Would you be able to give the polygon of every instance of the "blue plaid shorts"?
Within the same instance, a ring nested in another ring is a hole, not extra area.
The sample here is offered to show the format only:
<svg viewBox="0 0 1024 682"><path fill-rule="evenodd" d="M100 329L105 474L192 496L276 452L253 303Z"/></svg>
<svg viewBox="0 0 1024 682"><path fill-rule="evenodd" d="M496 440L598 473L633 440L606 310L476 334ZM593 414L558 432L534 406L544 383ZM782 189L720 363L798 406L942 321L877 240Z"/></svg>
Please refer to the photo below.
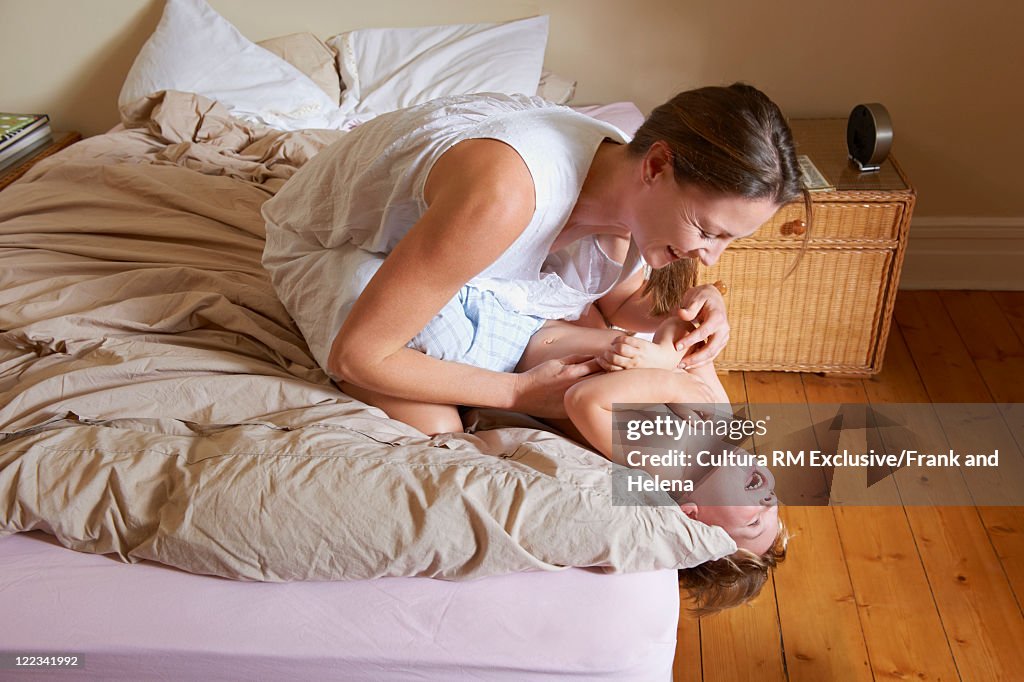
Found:
<svg viewBox="0 0 1024 682"><path fill-rule="evenodd" d="M510 312L500 305L492 292L465 285L407 345L434 358L462 363L501 372L512 372L521 358L530 339L544 324L544 318Z"/></svg>

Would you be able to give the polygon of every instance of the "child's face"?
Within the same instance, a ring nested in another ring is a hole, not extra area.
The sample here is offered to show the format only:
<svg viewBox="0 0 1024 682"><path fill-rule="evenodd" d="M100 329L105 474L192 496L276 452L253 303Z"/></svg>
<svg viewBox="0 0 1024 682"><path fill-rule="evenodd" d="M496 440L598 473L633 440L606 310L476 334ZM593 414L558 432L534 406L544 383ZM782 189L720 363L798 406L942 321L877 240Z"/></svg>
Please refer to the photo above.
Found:
<svg viewBox="0 0 1024 682"><path fill-rule="evenodd" d="M774 493L775 479L768 469L754 465L720 467L707 476L681 506L688 515L704 523L722 527L736 542L738 547L763 555L774 543L779 530L778 501Z"/></svg>

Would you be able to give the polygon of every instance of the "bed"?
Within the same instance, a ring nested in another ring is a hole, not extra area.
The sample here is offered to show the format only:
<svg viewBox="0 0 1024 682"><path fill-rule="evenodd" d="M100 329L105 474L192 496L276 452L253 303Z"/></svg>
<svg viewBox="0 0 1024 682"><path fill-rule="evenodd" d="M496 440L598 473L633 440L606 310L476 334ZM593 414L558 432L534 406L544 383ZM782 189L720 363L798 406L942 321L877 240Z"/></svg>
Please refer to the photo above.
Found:
<svg viewBox="0 0 1024 682"><path fill-rule="evenodd" d="M494 410L470 410L467 433L428 437L341 393L316 364L260 266L264 230L259 208L309 158L385 105L371 73L359 72L358 55L387 44L381 36L350 36L336 43L362 87L360 100L336 102L291 40L276 53L252 45L200 0L173 0L126 81L121 125L48 158L0 196L0 611L20 615L0 622L0 652L5 680L39 673L10 664L15 653L77 654L83 658L79 679L541 679L669 680L679 605L675 570L732 553L736 545L722 532L688 519L670 504L612 505L610 492L612 464L527 417ZM231 88L204 71L196 78L165 54L170 29L199 52L170 46L200 63L231 63ZM636 107L612 106L586 110L626 127ZM283 93L239 74L301 85L306 91ZM216 50L235 50L233 58L211 61ZM334 108L312 106L321 93Z"/></svg>

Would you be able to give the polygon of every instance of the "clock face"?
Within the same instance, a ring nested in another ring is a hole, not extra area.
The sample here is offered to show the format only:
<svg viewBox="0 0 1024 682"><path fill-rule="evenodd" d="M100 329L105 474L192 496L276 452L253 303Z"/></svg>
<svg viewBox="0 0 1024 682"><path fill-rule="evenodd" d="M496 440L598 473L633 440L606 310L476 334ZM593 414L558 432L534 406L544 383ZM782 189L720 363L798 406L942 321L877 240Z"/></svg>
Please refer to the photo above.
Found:
<svg viewBox="0 0 1024 682"><path fill-rule="evenodd" d="M887 110L880 104L857 105L850 114L847 130L847 142L849 154L862 170L877 170L888 155L892 139L892 126Z"/></svg>
<svg viewBox="0 0 1024 682"><path fill-rule="evenodd" d="M874 150L876 138L876 132L873 118L869 110L863 106L857 106L850 115L847 131L847 143L850 154L854 159L866 164L870 159Z"/></svg>

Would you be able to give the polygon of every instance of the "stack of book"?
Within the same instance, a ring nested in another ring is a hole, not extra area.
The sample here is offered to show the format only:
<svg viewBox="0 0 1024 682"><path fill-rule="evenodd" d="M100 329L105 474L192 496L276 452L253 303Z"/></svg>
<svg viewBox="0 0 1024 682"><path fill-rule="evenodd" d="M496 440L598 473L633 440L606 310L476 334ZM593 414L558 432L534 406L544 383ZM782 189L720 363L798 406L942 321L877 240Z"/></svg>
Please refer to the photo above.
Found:
<svg viewBox="0 0 1024 682"><path fill-rule="evenodd" d="M34 152L52 142L52 133L47 114L24 114L0 113L0 171L17 163Z"/></svg>

